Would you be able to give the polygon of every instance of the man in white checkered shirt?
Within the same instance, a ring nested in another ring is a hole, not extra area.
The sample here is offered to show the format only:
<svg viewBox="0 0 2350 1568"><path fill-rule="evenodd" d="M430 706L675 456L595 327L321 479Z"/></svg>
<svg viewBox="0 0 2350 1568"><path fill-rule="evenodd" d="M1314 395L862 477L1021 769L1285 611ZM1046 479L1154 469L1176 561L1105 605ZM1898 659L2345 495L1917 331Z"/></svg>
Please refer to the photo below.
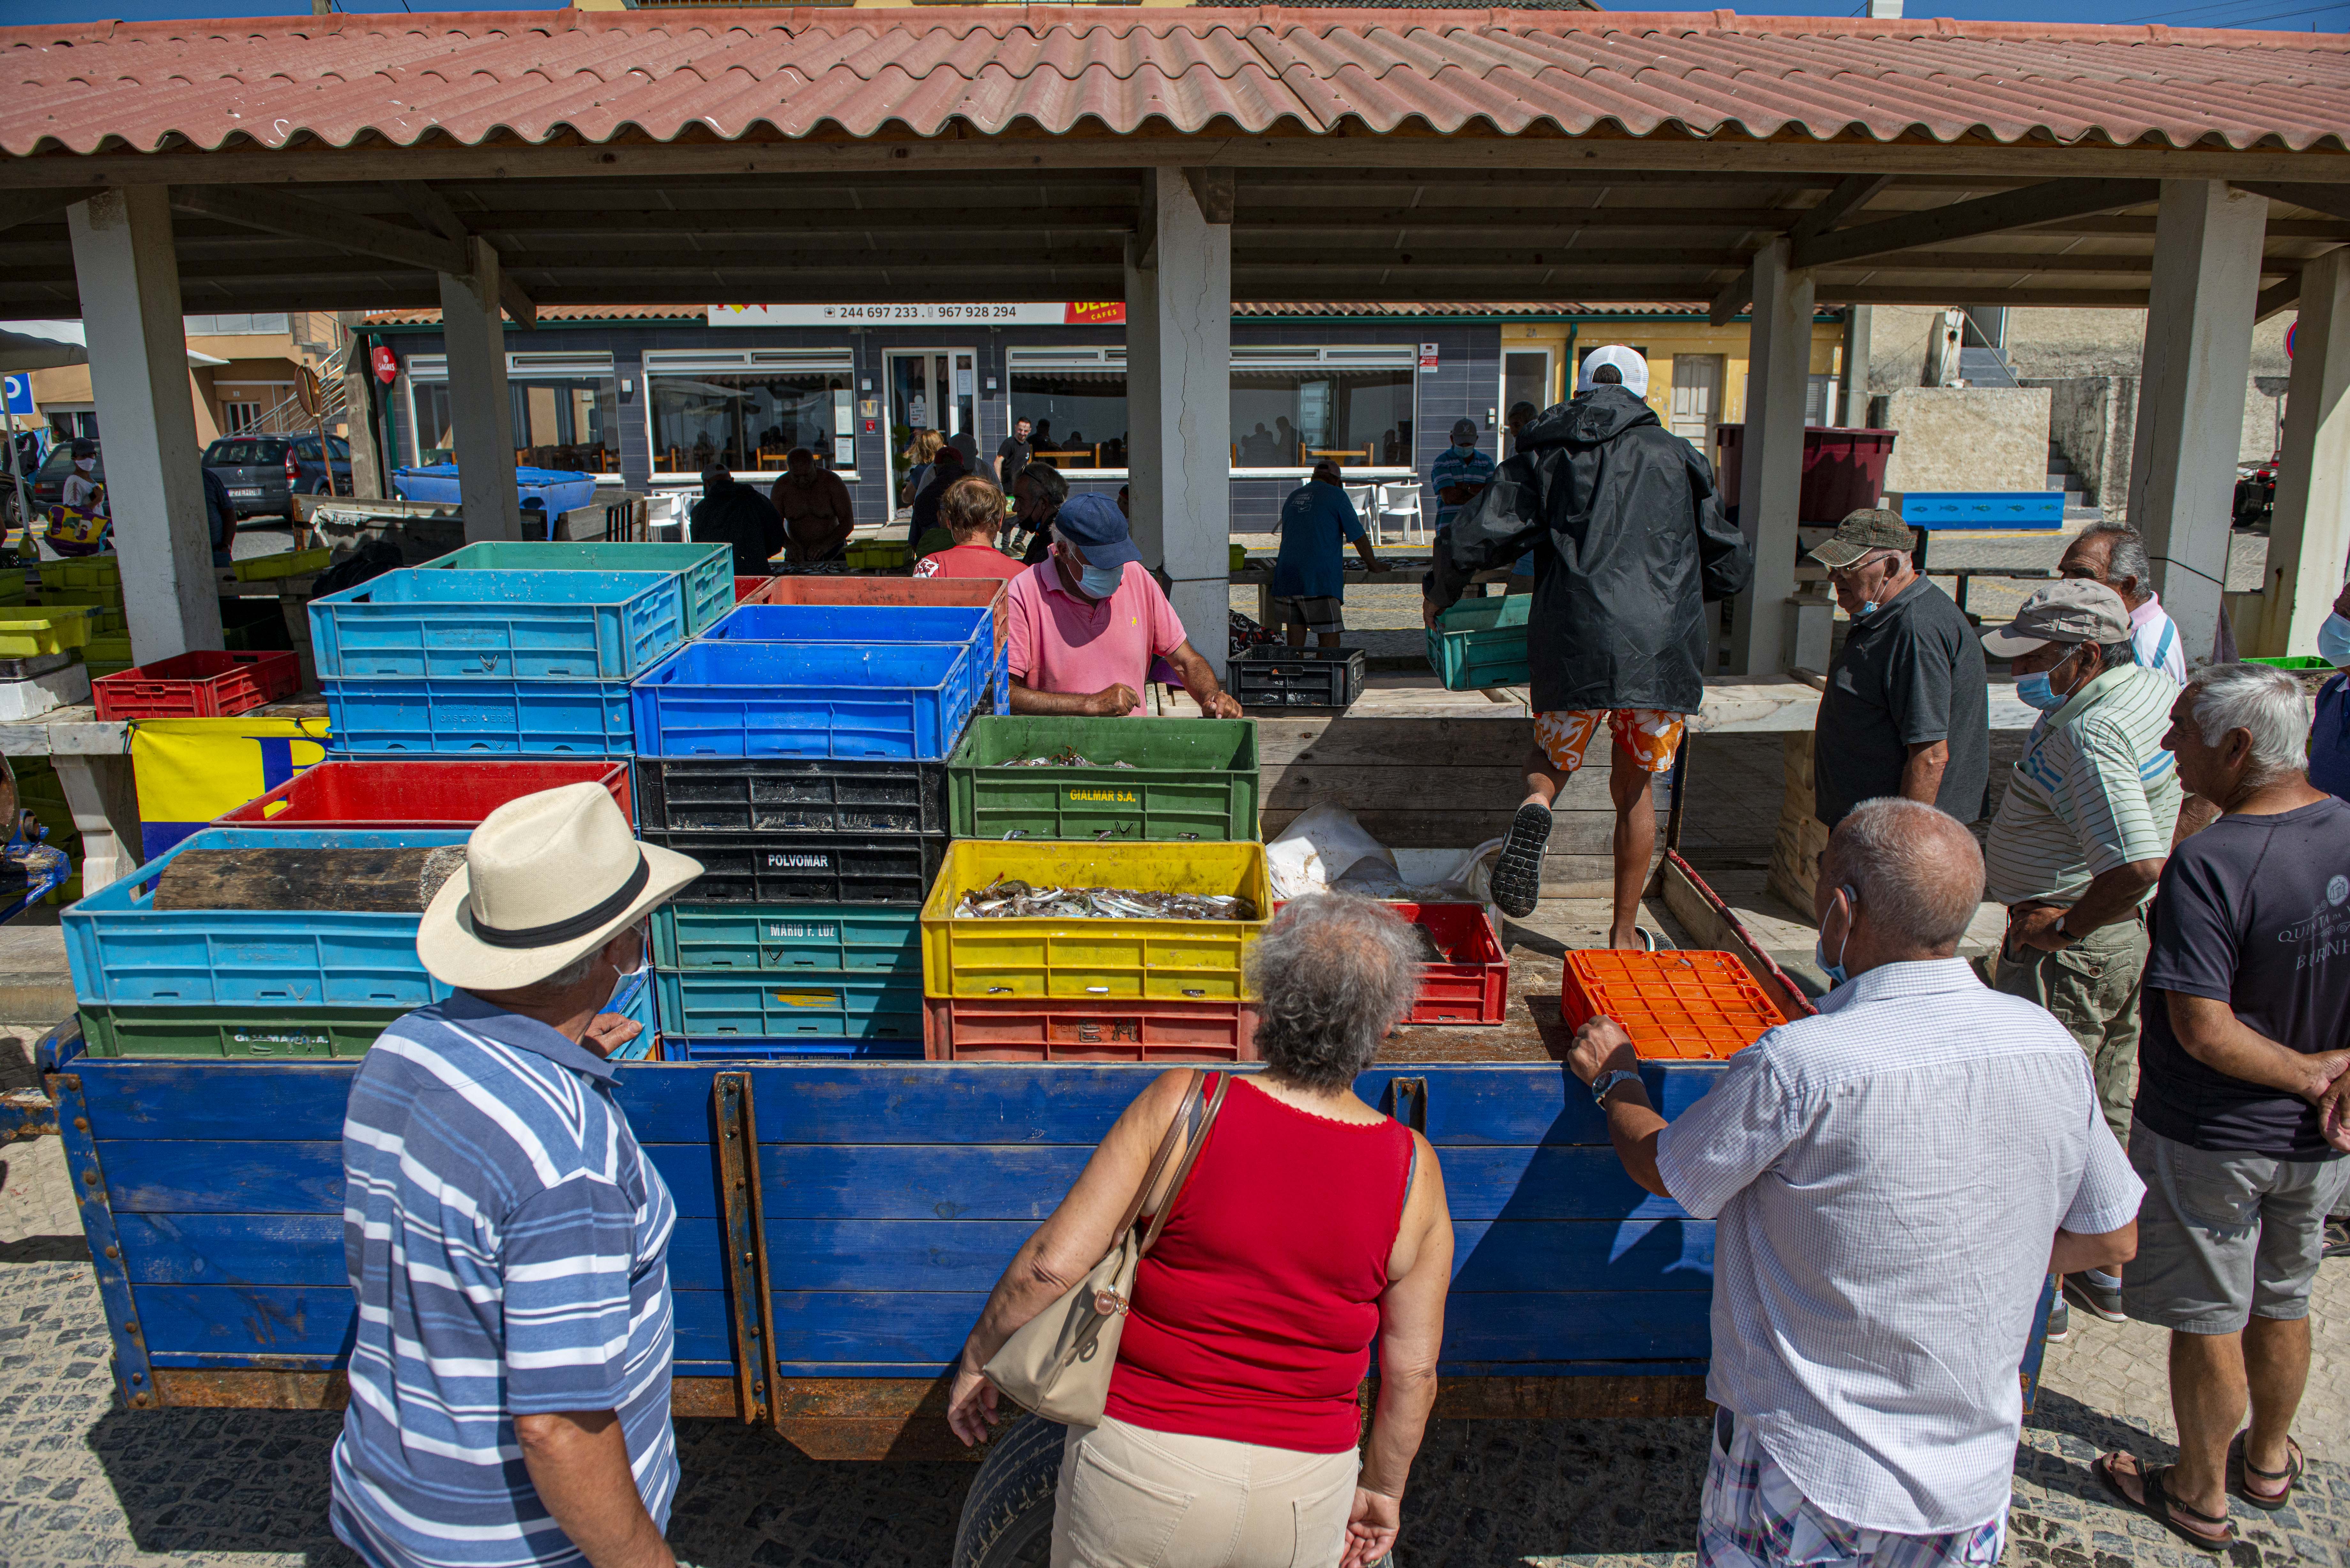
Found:
<svg viewBox="0 0 2350 1568"><path fill-rule="evenodd" d="M1605 1108L1614 1145L1633 1179L1701 1220L1717 1220L1709 1396L1720 1408L1701 1506L1699 1561L1709 1568L1837 1562L1883 1568L1994 1564L2002 1551L2022 1402L2018 1375L2040 1293L2050 1272L2116 1265L2132 1256L2142 1188L2105 1122L2083 1054L2064 1028L2037 1005L1988 990L1955 951L1982 894L1984 866L1970 834L1955 820L1922 804L1887 797L1863 803L1838 825L1823 857L1815 901L1822 967L1836 983L1815 1016L1782 1025L1731 1058L1716 1086L1669 1125L1649 1106L1627 1034L1610 1019L1594 1019L1578 1032L1568 1060Z"/></svg>

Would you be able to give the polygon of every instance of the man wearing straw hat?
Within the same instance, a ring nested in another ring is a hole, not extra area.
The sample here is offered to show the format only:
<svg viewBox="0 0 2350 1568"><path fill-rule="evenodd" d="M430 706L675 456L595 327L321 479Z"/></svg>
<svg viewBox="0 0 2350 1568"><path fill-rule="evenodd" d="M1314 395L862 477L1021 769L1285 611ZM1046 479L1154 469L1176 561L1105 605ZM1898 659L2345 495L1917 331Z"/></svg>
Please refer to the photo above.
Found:
<svg viewBox="0 0 2350 1568"><path fill-rule="evenodd" d="M373 1565L594 1563L598 1568L670 1568L663 1531L679 1475L670 1415L672 1336L666 1251L676 1212L611 1093L615 1075L591 1027L619 981L645 963L644 919L702 872L693 858L636 841L619 807L600 785L578 783L503 805L471 835L463 864L429 901L416 941L424 967L454 993L397 1020L369 1049L352 1085L344 1132L346 1258L359 1308L345 1426L332 1455L332 1521L337 1536Z"/></svg>

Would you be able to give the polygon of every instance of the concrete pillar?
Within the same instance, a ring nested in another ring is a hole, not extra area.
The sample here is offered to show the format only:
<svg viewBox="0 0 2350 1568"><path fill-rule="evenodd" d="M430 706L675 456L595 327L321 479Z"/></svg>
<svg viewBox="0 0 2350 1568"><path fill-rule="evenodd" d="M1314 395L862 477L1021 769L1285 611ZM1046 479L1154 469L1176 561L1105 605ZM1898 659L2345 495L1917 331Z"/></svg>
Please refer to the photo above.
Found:
<svg viewBox="0 0 2350 1568"><path fill-rule="evenodd" d="M1740 462L1740 524L1755 548L1756 563L1752 587L1734 602L1730 646L1731 671L1756 676L1782 673L1793 663L1798 511L1814 295L1812 275L1787 268L1791 243L1782 236L1756 254L1744 424Z"/></svg>
<svg viewBox="0 0 2350 1568"><path fill-rule="evenodd" d="M2221 611L2230 526L2231 500L2241 435L2267 202L2217 181L2167 180L2162 182L2126 514L2146 539L2162 605L2177 624L2189 663L2210 656Z"/></svg>
<svg viewBox="0 0 2350 1568"><path fill-rule="evenodd" d="M188 367L181 291L166 187L144 186L100 193L68 209L69 228L105 466L107 495L116 550L123 564L124 605L135 658L144 663L193 650L219 650L223 639Z"/></svg>
<svg viewBox="0 0 2350 1568"><path fill-rule="evenodd" d="M467 542L523 538L515 472L515 450L496 252L476 237L466 242L473 270L465 275L442 274L440 279L454 442Z"/></svg>
<svg viewBox="0 0 2350 1568"><path fill-rule="evenodd" d="M2302 274L2299 310L2274 510L2268 551L2263 628L2257 646L2243 651L2272 656L2315 654L2315 636L2344 581L2345 558L2350 558L2350 246L2325 253L2307 263Z"/></svg>
<svg viewBox="0 0 2350 1568"><path fill-rule="evenodd" d="M1869 404L1869 367L1872 350L1873 306L1851 305L1846 307L1843 348L1844 400L1839 421L1848 429L1865 426Z"/></svg>
<svg viewBox="0 0 2350 1568"><path fill-rule="evenodd" d="M1146 171L1142 233L1128 245L1127 358L1130 501L1136 541L1147 565L1162 565L1173 582L1169 596L1195 650L1224 679L1228 641L1230 505L1231 224L1203 213L1195 182L1181 170Z"/></svg>

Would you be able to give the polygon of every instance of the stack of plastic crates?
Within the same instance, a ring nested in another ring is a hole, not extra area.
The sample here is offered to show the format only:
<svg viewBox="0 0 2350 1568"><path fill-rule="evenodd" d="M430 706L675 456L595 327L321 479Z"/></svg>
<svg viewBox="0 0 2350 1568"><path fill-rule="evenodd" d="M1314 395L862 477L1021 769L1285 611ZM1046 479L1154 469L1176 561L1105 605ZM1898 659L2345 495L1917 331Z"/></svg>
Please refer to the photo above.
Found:
<svg viewBox="0 0 2350 1568"><path fill-rule="evenodd" d="M88 610L88 640L83 646L83 658L94 680L128 667L130 659L119 557L111 553L41 562L34 569L38 582L28 589L28 599L46 607L81 607Z"/></svg>
<svg viewBox="0 0 2350 1568"><path fill-rule="evenodd" d="M1257 823L1261 784L1254 722L1243 720L1156 720L982 716L946 765L950 823L954 838L923 914L925 1053L933 1059L1019 1061L1253 1061L1256 1011L1242 970L1242 955L1272 911ZM964 894L1000 882L1237 895L1250 903L1248 921L972 917L954 913Z"/></svg>
<svg viewBox="0 0 2350 1568"><path fill-rule="evenodd" d="M637 684L639 815L642 837L700 859L705 874L654 918L654 962L664 1054L673 1060L920 1056L922 1038L922 972L917 919L945 851L944 760L991 685L1002 691L1000 651L989 607L745 605Z"/></svg>

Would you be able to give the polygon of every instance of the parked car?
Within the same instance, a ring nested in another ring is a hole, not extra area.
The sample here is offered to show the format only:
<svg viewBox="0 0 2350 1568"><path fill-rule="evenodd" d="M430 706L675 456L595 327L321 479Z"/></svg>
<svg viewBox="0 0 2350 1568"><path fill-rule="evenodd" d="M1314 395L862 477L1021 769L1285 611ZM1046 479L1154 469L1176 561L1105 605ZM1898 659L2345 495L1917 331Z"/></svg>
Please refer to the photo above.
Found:
<svg viewBox="0 0 2350 1568"><path fill-rule="evenodd" d="M239 519L258 515L280 516L295 522L294 494L352 494L349 446L341 437L327 437L333 462L331 476L321 456L316 434L239 434L214 441L203 454L204 466L218 473L227 487Z"/></svg>
<svg viewBox="0 0 2350 1568"><path fill-rule="evenodd" d="M2232 525L2239 528L2266 529L2272 520L2278 471L2282 458L2279 452L2261 464L2240 464L2232 508Z"/></svg>
<svg viewBox="0 0 2350 1568"><path fill-rule="evenodd" d="M35 432L19 432L15 436L16 472L22 474L28 491L32 488L35 475L42 470L45 461L42 437ZM0 523L12 529L20 522L17 487L7 464L5 449L0 449ZM55 481L56 488L62 490L62 471Z"/></svg>

